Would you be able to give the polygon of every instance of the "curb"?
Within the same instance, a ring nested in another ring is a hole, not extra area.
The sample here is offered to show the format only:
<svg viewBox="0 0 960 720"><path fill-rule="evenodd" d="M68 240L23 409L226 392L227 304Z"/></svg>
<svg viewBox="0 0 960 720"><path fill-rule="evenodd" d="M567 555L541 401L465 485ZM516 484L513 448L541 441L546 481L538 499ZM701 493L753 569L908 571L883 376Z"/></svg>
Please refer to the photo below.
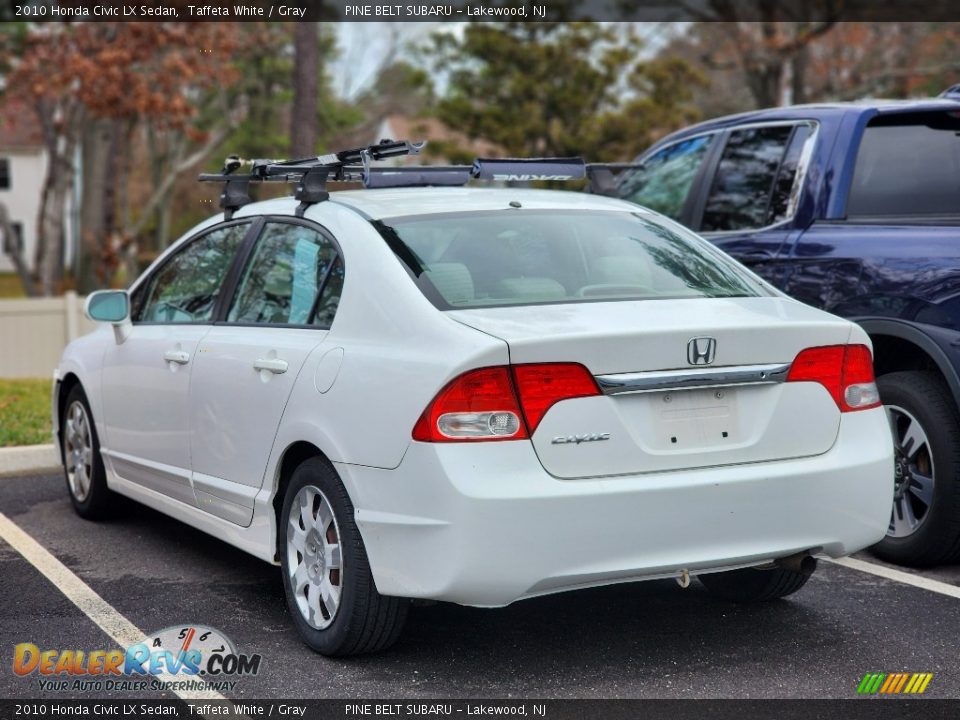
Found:
<svg viewBox="0 0 960 720"><path fill-rule="evenodd" d="M59 458L54 444L0 448L0 477L35 474L59 471L61 466Z"/></svg>

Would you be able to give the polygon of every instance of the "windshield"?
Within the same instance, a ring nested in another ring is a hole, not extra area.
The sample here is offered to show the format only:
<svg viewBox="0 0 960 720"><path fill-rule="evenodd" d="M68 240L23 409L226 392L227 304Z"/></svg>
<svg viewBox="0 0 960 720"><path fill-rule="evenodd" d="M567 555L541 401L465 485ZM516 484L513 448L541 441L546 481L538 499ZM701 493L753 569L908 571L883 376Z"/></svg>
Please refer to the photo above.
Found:
<svg viewBox="0 0 960 720"><path fill-rule="evenodd" d="M374 223L396 253L408 267L425 295L440 309L596 301L753 296L766 293L759 286L727 258L696 236L633 213L604 211L507 210L406 217Z"/></svg>

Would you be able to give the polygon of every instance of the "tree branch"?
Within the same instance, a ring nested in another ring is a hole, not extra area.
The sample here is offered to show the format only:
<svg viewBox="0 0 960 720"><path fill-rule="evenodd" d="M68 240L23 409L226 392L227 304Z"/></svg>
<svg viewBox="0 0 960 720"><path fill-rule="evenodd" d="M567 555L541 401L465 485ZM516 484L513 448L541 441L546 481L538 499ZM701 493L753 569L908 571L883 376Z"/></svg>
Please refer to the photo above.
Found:
<svg viewBox="0 0 960 720"><path fill-rule="evenodd" d="M128 237L135 237L141 232L159 206L179 175L204 160L219 144L223 142L236 125L235 120L222 126L210 134L206 142L192 154L183 159L168 170L161 183L157 186L143 207L136 222L130 227L126 229L124 235Z"/></svg>
<svg viewBox="0 0 960 720"><path fill-rule="evenodd" d="M810 43L815 39L827 33L836 25L836 21L825 21L816 24L808 28L789 41L779 48L778 52L784 56L788 56L792 54Z"/></svg>

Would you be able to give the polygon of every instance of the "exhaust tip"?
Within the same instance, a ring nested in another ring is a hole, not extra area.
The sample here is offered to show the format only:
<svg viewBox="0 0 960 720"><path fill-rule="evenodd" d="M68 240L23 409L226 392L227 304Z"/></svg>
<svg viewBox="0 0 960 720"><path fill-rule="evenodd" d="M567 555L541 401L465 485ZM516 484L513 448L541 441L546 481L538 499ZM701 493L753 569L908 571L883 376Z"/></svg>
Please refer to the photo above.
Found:
<svg viewBox="0 0 960 720"><path fill-rule="evenodd" d="M807 551L775 560L777 566L805 576L809 576L816 570L817 564L817 560Z"/></svg>

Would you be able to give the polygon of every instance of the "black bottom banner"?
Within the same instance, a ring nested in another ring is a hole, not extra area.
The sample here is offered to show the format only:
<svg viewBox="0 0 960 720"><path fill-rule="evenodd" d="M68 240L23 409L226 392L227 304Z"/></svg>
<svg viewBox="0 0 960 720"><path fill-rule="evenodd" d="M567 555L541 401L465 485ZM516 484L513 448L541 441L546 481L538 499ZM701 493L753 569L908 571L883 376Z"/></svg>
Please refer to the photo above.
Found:
<svg viewBox="0 0 960 720"><path fill-rule="evenodd" d="M333 720L451 718L486 720L493 718L548 718L552 720L645 720L653 718L672 720L743 720L757 718L776 720L804 719L843 720L935 720L960 717L960 700L863 698L852 700L455 700L173 700L0 700L0 720L27 718L130 718L153 717L186 718L284 718Z"/></svg>

